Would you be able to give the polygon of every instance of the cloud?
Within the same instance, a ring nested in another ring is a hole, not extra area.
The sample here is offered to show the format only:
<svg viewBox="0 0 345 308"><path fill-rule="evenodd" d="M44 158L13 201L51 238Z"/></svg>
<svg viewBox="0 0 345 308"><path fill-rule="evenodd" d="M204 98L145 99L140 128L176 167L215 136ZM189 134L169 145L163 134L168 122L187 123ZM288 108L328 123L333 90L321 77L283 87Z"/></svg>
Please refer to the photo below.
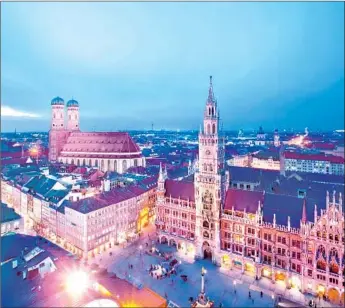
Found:
<svg viewBox="0 0 345 308"><path fill-rule="evenodd" d="M37 118L41 117L40 115L32 113L16 110L8 106L1 106L1 116L10 117L14 117L31 118Z"/></svg>

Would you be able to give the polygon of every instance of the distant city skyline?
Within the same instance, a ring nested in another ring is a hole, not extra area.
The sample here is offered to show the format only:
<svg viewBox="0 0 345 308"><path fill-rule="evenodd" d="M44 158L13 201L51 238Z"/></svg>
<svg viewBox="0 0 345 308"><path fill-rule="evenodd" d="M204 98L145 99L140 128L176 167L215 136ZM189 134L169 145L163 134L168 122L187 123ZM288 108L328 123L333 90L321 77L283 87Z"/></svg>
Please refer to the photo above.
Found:
<svg viewBox="0 0 345 308"><path fill-rule="evenodd" d="M301 2L287 3L178 3L138 3L3 3L1 13L2 24L1 31L1 127L2 131L48 131L50 122L50 100L56 96L62 97L66 102L73 97L80 103L81 130L107 131L145 129L164 129L197 130L201 122L208 90L209 74L214 77L214 89L225 130L254 130L261 126L267 131L309 127L310 131L344 129L344 3Z"/></svg>

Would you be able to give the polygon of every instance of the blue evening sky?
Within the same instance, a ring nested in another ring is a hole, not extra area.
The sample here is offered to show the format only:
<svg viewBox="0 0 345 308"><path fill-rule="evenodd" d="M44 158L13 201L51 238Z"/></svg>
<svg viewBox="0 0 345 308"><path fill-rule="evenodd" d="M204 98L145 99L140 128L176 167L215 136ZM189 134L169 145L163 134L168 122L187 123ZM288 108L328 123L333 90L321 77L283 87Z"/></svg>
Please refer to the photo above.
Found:
<svg viewBox="0 0 345 308"><path fill-rule="evenodd" d="M67 101L73 97L80 102L82 130L150 129L153 121L155 128L178 129L198 129L202 119L203 110L208 90L209 75L213 75L215 91L225 129L255 129L261 125L267 130L289 128L301 129L308 126L310 130L344 129L344 3L301 2L283 3L256 2L240 3L173 3L2 3L1 18L1 91L2 131L48 130L50 118L50 99L59 95Z"/></svg>

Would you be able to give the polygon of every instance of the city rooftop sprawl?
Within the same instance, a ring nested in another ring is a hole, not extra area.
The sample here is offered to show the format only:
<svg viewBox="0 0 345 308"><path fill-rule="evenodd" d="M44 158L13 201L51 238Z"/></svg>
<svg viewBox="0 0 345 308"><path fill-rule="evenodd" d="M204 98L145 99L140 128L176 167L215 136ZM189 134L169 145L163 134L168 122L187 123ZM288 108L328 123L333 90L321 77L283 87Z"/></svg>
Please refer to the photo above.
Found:
<svg viewBox="0 0 345 308"><path fill-rule="evenodd" d="M1 133L1 299L3 307L194 307L301 307L305 306L334 307L344 304L344 131L316 132L307 128L301 132L286 130L265 131L264 124L258 123L257 131L226 132L221 129L219 108L211 76L200 130L190 131L167 131L161 130L118 132L86 132L80 130L82 102L55 97L51 101L51 124L49 133Z"/></svg>

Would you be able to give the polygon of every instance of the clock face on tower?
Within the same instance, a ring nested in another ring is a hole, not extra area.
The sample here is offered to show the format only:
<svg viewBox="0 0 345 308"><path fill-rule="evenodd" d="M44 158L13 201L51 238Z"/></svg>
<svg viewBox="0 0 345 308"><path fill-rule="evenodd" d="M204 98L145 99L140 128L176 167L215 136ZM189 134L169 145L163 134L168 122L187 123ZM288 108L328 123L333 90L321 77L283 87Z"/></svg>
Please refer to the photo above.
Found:
<svg viewBox="0 0 345 308"><path fill-rule="evenodd" d="M210 150L206 150L205 154L208 155L210 155Z"/></svg>

